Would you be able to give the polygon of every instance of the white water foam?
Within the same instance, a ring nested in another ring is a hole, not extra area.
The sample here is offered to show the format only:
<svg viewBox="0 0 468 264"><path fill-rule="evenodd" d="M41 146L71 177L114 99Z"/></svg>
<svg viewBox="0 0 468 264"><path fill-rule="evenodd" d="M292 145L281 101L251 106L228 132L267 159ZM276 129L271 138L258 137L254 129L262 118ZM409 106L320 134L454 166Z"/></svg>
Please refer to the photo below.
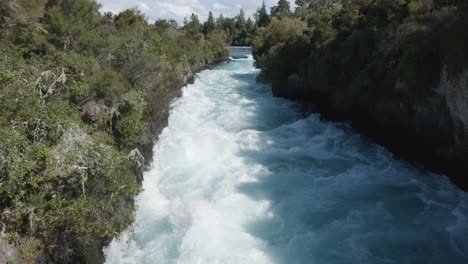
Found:
<svg viewBox="0 0 468 264"><path fill-rule="evenodd" d="M316 114L304 118L293 103L272 97L268 86L256 84L254 79L259 72L253 68L253 60L250 56L200 73L194 84L184 88L182 97L173 104L168 127L164 130L156 147L153 167L145 176L144 191L137 199L139 207L134 228L125 232L120 239L114 240L105 251L108 263L204 264L339 263L468 263L468 196L454 186L444 177L419 170L393 158L385 149L369 142L353 132L345 125L322 122Z"/></svg>

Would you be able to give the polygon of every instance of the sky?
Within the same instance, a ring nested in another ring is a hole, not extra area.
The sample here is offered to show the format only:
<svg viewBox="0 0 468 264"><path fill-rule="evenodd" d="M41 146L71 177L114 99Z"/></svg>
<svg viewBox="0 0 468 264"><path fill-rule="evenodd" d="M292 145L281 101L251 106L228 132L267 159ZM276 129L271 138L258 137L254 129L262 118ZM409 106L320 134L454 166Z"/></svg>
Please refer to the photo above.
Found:
<svg viewBox="0 0 468 264"><path fill-rule="evenodd" d="M145 14L150 21L154 21L158 19L174 19L180 23L183 21L184 17L189 17L193 13L197 14L202 21L206 20L209 11L212 11L216 18L221 13L226 17L233 17L238 14L241 8L245 10L246 16L253 16L254 12L262 5L262 0L122 0L118 1L114 0L97 0L102 6L101 11L116 13L129 8L137 8ZM267 10L278 2L278 0L265 0ZM290 0L292 6L294 1Z"/></svg>

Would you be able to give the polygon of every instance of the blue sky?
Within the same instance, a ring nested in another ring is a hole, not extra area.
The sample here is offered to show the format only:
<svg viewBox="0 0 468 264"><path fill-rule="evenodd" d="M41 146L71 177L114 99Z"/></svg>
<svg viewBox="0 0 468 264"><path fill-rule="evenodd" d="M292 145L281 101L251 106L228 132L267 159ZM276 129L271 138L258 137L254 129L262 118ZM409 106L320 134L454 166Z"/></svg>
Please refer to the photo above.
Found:
<svg viewBox="0 0 468 264"><path fill-rule="evenodd" d="M238 14L241 8L243 8L247 16L251 16L262 4L262 0L179 0L123 0L119 1L113 0L97 0L102 6L102 11L110 11L114 13L130 8L134 8L135 7L142 11L152 21L159 19L167 19L171 18L177 20L178 22L182 22L184 17L189 17L192 12L198 14L201 20L205 20L209 11L212 11L216 17L221 13L227 17L232 17ZM276 4L278 0L265 0L268 10L271 6ZM293 4L294 0L290 0L291 4Z"/></svg>

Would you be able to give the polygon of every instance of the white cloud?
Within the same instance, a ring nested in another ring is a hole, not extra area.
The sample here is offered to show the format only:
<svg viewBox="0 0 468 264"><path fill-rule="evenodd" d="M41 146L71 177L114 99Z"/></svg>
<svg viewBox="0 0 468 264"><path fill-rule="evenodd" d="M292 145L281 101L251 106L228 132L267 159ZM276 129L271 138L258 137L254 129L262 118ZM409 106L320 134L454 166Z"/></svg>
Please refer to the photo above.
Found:
<svg viewBox="0 0 468 264"><path fill-rule="evenodd" d="M146 3L140 2L138 6L139 6L140 10L145 11L149 11L150 9L150 8Z"/></svg>
<svg viewBox="0 0 468 264"><path fill-rule="evenodd" d="M123 0L119 1L111 0L97 0L102 6L102 11L116 13L129 8L137 8L140 10L152 21L159 19L174 19L181 23L184 17L188 17L193 13L198 14L201 20L205 20L209 11L212 11L216 17L221 13L226 17L232 17L238 14L241 8L243 8L247 16L252 16L256 10L261 6L263 0L238 0L234 1L230 0ZM277 0L264 0L268 8L277 3ZM291 0L290 2L295 2Z"/></svg>
<svg viewBox="0 0 468 264"><path fill-rule="evenodd" d="M216 11L228 9L228 6L218 3L214 3L213 5L214 9L214 11Z"/></svg>

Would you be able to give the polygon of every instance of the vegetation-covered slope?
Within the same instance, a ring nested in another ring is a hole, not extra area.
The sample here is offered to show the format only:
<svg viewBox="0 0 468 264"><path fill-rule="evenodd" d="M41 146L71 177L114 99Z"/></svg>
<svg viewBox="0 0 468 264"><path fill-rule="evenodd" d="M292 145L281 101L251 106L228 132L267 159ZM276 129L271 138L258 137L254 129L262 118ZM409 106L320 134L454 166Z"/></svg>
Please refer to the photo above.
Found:
<svg viewBox="0 0 468 264"><path fill-rule="evenodd" d="M272 82L275 95L314 103L324 115L337 120L351 120L354 126L403 156L423 163L427 167L447 173L464 188L468 187L467 171L468 135L468 12L467 1L461 0L347 0L319 1L297 0L295 12L287 11L281 16L274 16L269 25L259 30L259 35L253 44L257 67L262 69L261 80Z"/></svg>
<svg viewBox="0 0 468 264"><path fill-rule="evenodd" d="M167 21L159 21L152 26L138 11L128 10L116 15L99 13L99 5L91 0L1 0L0 5L0 229L1 262L10 261L22 263L32 263L36 261L63 263L89 263L102 262L101 247L132 223L135 206L133 200L140 190L141 173L144 160L140 152L152 143L151 126L156 134L165 124L170 101L191 76L193 69L228 56L226 34L216 29L206 34L179 29Z"/></svg>

